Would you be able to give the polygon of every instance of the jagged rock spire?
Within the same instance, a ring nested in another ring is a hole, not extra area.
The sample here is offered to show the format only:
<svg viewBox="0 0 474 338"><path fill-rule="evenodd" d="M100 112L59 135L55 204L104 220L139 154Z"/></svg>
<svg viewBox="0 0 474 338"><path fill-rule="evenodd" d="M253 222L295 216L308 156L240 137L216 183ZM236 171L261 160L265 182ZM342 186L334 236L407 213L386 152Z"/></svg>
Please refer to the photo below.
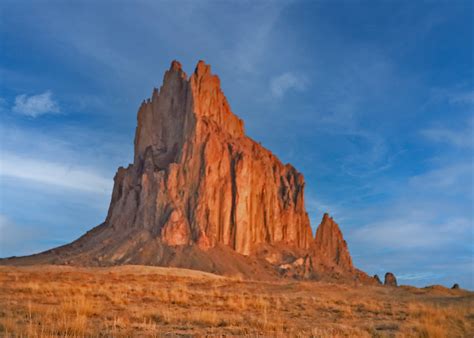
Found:
<svg viewBox="0 0 474 338"><path fill-rule="evenodd" d="M348 250L347 244L338 225L328 213L325 213L320 224L317 229L314 242L315 256L318 257L318 261L331 265L332 264L345 270L349 270L353 269L352 260Z"/></svg>
<svg viewBox="0 0 474 338"><path fill-rule="evenodd" d="M151 100L145 101L139 109L135 141L135 153L134 164L126 169L121 169L117 175L107 223L116 228L128 229L132 227L148 229L168 245L198 244L202 249L212 247L220 243L229 246L238 252L247 255L260 243L288 242L298 247L307 248L311 243L311 230L304 204L304 178L290 165L284 165L269 151L246 136L242 120L233 114L220 86L220 79L211 73L211 67L200 60L189 80L178 61L173 61L170 68L165 74L162 87L153 93Z"/></svg>

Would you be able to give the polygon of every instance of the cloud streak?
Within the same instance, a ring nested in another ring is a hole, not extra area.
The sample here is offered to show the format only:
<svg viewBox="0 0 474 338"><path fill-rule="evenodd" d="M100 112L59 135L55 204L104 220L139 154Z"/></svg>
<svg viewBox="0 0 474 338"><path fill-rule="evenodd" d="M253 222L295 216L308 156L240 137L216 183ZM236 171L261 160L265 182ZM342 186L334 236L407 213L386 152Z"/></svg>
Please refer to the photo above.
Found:
<svg viewBox="0 0 474 338"><path fill-rule="evenodd" d="M462 128L456 130L442 127L438 128L433 128L425 129L421 131L421 135L427 139L434 142L448 144L456 147L469 148L474 147L474 119L469 120L466 127Z"/></svg>
<svg viewBox="0 0 474 338"><path fill-rule="evenodd" d="M445 223L437 224L430 220L422 220L418 221L410 217L399 217L392 219L384 220L380 222L372 223L364 226L356 230L353 237L357 241L380 247L387 249L419 249L436 248L440 246L451 244L464 238L469 229L469 221L466 219L453 219Z"/></svg>
<svg viewBox="0 0 474 338"><path fill-rule="evenodd" d="M58 186L62 188L102 194L107 194L111 191L112 181L113 180L103 177L90 168L78 166L73 166L63 163L40 160L27 158L4 152L1 157L0 164L0 176L14 178L22 180L29 180L48 185Z"/></svg>
<svg viewBox="0 0 474 338"><path fill-rule="evenodd" d="M472 91L467 91L454 94L451 95L450 98L449 97L451 103L462 104L474 104L474 90L470 90Z"/></svg>
<svg viewBox="0 0 474 338"><path fill-rule="evenodd" d="M412 176L409 180L410 186L418 190L422 190L426 192L432 193L436 191L443 193L457 193L462 192L469 193L469 189L473 188L465 185L470 182L472 183L473 178L472 173L473 167L472 163L464 162L458 162L451 165L447 165L430 170L421 175Z"/></svg>
<svg viewBox="0 0 474 338"><path fill-rule="evenodd" d="M436 273L428 272L423 272L419 273L411 273L399 274L396 278L400 281L408 281L427 280L433 280L434 278L438 278L442 276L442 275Z"/></svg>
<svg viewBox="0 0 474 338"><path fill-rule="evenodd" d="M13 112L35 118L42 115L49 114L56 114L60 112L59 104L53 99L51 91L47 91L43 93L35 95L28 96L24 94L16 96L14 105L12 109Z"/></svg>
<svg viewBox="0 0 474 338"><path fill-rule="evenodd" d="M273 97L278 98L282 98L287 92L291 90L302 91L307 88L308 81L306 77L292 72L286 72L282 74L271 79L270 84L270 90Z"/></svg>

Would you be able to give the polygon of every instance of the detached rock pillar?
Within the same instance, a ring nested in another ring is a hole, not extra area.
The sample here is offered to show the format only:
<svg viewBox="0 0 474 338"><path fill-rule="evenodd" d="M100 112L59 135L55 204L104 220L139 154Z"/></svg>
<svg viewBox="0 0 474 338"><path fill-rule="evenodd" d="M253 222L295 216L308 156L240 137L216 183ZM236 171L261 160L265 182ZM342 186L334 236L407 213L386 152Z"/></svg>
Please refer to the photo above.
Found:
<svg viewBox="0 0 474 338"><path fill-rule="evenodd" d="M394 274L390 272L387 272L385 275L384 285L386 286L390 286L397 287L397 282L396 278Z"/></svg>

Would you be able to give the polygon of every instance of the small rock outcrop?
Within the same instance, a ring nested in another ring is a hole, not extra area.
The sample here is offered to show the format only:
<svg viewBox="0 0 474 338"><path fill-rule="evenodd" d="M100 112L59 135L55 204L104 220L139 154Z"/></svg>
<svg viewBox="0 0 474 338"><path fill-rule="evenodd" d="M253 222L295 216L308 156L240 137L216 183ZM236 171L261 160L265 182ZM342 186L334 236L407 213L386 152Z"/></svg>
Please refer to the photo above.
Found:
<svg viewBox="0 0 474 338"><path fill-rule="evenodd" d="M384 285L387 286L391 286L395 287L397 286L397 282L396 278L394 274L390 272L388 272L385 274Z"/></svg>
<svg viewBox="0 0 474 338"><path fill-rule="evenodd" d="M451 289L456 290L460 289L460 288L459 284L455 283L451 288Z"/></svg>
<svg viewBox="0 0 474 338"><path fill-rule="evenodd" d="M376 273L373 277L374 279L377 283L377 284L382 285L382 283L378 275Z"/></svg>
<svg viewBox="0 0 474 338"><path fill-rule="evenodd" d="M313 275L313 266L312 257L308 255L304 257L300 257L296 259L292 262L279 265L279 272L281 276L287 277L291 277L295 279L310 279Z"/></svg>

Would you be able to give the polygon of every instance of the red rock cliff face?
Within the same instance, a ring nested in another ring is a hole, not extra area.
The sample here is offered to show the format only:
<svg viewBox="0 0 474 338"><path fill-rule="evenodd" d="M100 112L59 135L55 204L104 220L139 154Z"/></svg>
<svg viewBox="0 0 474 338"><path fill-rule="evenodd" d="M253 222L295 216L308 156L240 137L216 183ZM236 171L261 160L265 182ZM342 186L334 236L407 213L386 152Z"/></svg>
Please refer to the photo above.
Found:
<svg viewBox="0 0 474 338"><path fill-rule="evenodd" d="M116 229L144 228L166 244L176 246L196 243L200 248L207 249L221 243L244 255L249 255L259 243L289 243L299 248L308 249L313 243L310 225L304 204L304 180L302 175L289 164L284 165L269 151L251 139L245 136L243 122L231 112L229 105L220 88L219 78L211 73L211 67L200 61L189 80L178 62L174 61L165 75L162 88L153 91L152 98L142 103L138 113L138 123L136 131L134 163L127 168L119 168L114 180L115 184L106 223Z"/></svg>

